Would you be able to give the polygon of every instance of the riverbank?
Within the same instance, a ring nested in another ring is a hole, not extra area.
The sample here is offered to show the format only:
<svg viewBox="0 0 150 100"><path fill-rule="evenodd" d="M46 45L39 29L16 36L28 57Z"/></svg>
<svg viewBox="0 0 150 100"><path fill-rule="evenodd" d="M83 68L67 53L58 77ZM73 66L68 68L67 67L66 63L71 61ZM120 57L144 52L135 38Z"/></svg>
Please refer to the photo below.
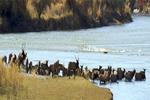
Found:
<svg viewBox="0 0 150 100"><path fill-rule="evenodd" d="M70 79L69 81L68 77L63 77L65 78L56 78L54 79L50 78L45 80L37 79L29 78L31 79L26 79L25 84L29 86L28 89L29 92L27 92L32 94L29 94L29 98L27 99L34 100L50 100L48 99L55 100L94 100L112 100L112 94L110 90L105 88L100 88L95 86L87 80L86 80L82 78L78 77L74 80L75 79Z"/></svg>
<svg viewBox="0 0 150 100"><path fill-rule="evenodd" d="M18 69L18 68L15 64L11 64L11 66L9 67L4 64L3 63L1 58L0 61L0 90L1 88L0 95L0 100L90 100L94 99L95 100L111 100L113 99L112 94L110 90L105 88L99 88L93 85L90 81L86 80L85 79L80 77L76 77L76 79L68 79L68 77L61 77L53 78L49 76L41 76L33 74L29 74L21 73Z"/></svg>
<svg viewBox="0 0 150 100"><path fill-rule="evenodd" d="M12 96L12 98L14 98L18 100L94 100L113 100L113 98L112 94L110 90L105 88L100 88L95 86L87 80L84 79L80 77L78 77L74 80L75 79L68 79L68 77L60 78L53 78L55 79L49 78L41 78L31 77L27 77L24 79L24 83L23 83L26 89L23 91L22 91L15 97ZM0 95L0 99L2 98ZM5 100L4 96L3 99L4 100Z"/></svg>
<svg viewBox="0 0 150 100"><path fill-rule="evenodd" d="M150 17L150 14L142 13L133 13L132 16L143 16Z"/></svg>
<svg viewBox="0 0 150 100"><path fill-rule="evenodd" d="M37 1L37 0L14 0L9 2L5 1L0 1L0 33L9 33L30 32L39 32L43 31L62 30L70 30L83 29L92 28L111 25L114 24L121 24L132 21L129 3L131 3L127 0L115 1L116 0L111 1L101 0L102 1L94 0L89 1L79 0L44 0L46 1L41 0Z"/></svg>

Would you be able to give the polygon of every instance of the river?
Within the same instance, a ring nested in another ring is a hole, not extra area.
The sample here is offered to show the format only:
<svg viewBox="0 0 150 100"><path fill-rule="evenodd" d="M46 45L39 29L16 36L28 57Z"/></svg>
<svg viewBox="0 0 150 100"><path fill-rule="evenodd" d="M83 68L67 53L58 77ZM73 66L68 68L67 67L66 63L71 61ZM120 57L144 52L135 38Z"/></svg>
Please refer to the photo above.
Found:
<svg viewBox="0 0 150 100"><path fill-rule="evenodd" d="M11 52L17 53L23 48L28 52L28 56L29 60L33 60L35 64L39 59L45 60L49 60L50 63L54 63L55 61L59 59L61 63L67 66L68 62L75 60L75 57L79 57L81 65L88 66L90 70L92 67L97 67L100 65L106 67L109 65L113 66L114 68L121 67L125 68L129 70L137 69L137 71L143 70L144 67L146 70L146 77L147 77L146 81L140 82L135 82L134 79L132 83L121 81L117 84L110 84L99 86L104 87L110 88L114 96L114 100L148 100L150 97L150 17L142 16L133 16L133 22L121 25L110 26L92 29L86 29L75 31L63 31L41 32L35 33L37 32L32 32L24 34L8 34L0 35L0 56L7 55ZM108 54L103 54L104 50L108 52Z"/></svg>

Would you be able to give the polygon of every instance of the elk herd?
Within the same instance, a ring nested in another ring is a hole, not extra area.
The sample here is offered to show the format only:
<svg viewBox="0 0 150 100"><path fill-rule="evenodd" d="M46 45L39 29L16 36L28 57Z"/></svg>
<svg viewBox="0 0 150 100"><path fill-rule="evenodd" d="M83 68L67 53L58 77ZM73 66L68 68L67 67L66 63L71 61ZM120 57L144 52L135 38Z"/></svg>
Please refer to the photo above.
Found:
<svg viewBox="0 0 150 100"><path fill-rule="evenodd" d="M123 68L119 68L115 69L111 67L113 66L108 66L108 68L104 68L101 66L97 67L99 68L94 68L91 70L89 70L87 66L84 69L82 65L81 67L79 63L79 58L74 61L75 62L70 62L68 63L68 67L66 67L62 64L60 64L59 60L54 63L49 65L47 60L44 62L39 61L37 64L33 65L32 61L29 61L27 57L27 54L23 49L21 53L20 52L17 58L16 54L9 54L8 60L7 61L7 56L4 56L2 59L3 63L6 65L13 65L13 64L17 65L19 69L24 69L26 73L30 73L29 74L33 73L33 71L38 75L45 75L54 77L63 76L65 77L66 75L70 80L71 76L73 76L74 80L76 76L80 76L86 78L84 79L89 79L93 81L94 82L95 80L99 80L99 83L102 84L118 82L118 81L122 80L130 82L134 79L136 81L142 81L146 80L146 76L145 73L146 69L142 69L144 70L142 71L137 72L135 69L131 71L127 71L127 70Z"/></svg>
<svg viewBox="0 0 150 100"><path fill-rule="evenodd" d="M146 80L145 69L142 70L144 71L136 72L135 68L133 71L126 71L126 69L122 68L112 69L111 65L110 67L109 65L107 69L102 69L102 65L101 67L100 65L98 69L96 68L95 67L92 71L92 75L91 79L92 79L94 83L94 80L99 80L100 82L100 84L106 84L107 82L111 82L111 83L120 81L121 80L127 81L130 82L133 80L134 77L135 81L142 81Z"/></svg>

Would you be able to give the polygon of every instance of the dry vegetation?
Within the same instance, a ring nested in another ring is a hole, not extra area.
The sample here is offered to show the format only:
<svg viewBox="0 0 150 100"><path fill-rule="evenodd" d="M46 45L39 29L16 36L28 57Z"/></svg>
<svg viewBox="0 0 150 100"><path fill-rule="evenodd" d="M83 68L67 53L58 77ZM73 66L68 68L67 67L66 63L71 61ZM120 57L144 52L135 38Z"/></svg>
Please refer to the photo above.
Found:
<svg viewBox="0 0 150 100"><path fill-rule="evenodd" d="M95 86L88 81L80 77L78 77L74 80L75 79L68 79L68 77L60 78L56 78L52 79L51 77L46 77L40 78L35 77L36 75L31 76L33 77L24 77L18 70L16 66L11 66L9 69L8 67L3 65L1 61L0 63L0 100L111 100L112 98L111 92L107 89L101 88L101 89Z"/></svg>
<svg viewBox="0 0 150 100"><path fill-rule="evenodd" d="M109 25L113 23L115 24L117 20L117 22L123 23L132 21L131 15L130 12L130 1L132 0L0 0L0 33L6 32L19 32L40 31L61 30L68 30L86 28L98 27L100 26Z"/></svg>
<svg viewBox="0 0 150 100"><path fill-rule="evenodd" d="M64 18L64 17L72 15L71 9L70 11L67 6L67 1L65 0L28 0L26 1L26 5L27 11L28 11L31 18L36 19L44 19L42 20L57 19Z"/></svg>
<svg viewBox="0 0 150 100"><path fill-rule="evenodd" d="M2 61L0 59L0 100L17 100L18 96L19 96L19 92L22 91L23 87L23 79L24 79L23 77L19 72L17 67L15 66L9 67L8 69L8 67L3 65Z"/></svg>
<svg viewBox="0 0 150 100"><path fill-rule="evenodd" d="M65 77L63 78L57 78L53 79L51 78L45 79L29 78L25 79L24 85L27 86L28 86L28 97L24 99L31 100L111 100L112 98L111 92L107 89L101 89L95 86L88 81L82 78L78 77L74 80L75 79L69 79Z"/></svg>

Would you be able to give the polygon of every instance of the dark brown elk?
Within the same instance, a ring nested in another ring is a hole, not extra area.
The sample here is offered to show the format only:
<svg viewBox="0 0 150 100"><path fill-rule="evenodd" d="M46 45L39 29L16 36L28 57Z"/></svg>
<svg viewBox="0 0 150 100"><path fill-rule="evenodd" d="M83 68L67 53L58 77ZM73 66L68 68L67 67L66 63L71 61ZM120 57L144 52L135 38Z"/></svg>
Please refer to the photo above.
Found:
<svg viewBox="0 0 150 100"><path fill-rule="evenodd" d="M74 75L74 80L77 73L77 69L79 69L79 59L76 59L76 62L69 62L68 67L68 75L70 80L70 76Z"/></svg>
<svg viewBox="0 0 150 100"><path fill-rule="evenodd" d="M7 64L7 56L3 56L2 58L2 62L5 64Z"/></svg>
<svg viewBox="0 0 150 100"><path fill-rule="evenodd" d="M24 63L24 62L27 56L27 52L26 54L25 52L22 48L22 52L20 54L19 52L18 59L18 66L20 70L20 66L25 64Z"/></svg>
<svg viewBox="0 0 150 100"><path fill-rule="evenodd" d="M133 78L136 71L135 68L133 71L129 71L125 73L125 80L131 82Z"/></svg>
<svg viewBox="0 0 150 100"><path fill-rule="evenodd" d="M10 63L13 56L12 52L11 54L10 52L8 60L8 65Z"/></svg>
<svg viewBox="0 0 150 100"><path fill-rule="evenodd" d="M15 53L12 58L12 63L16 64L17 62L17 57Z"/></svg>
<svg viewBox="0 0 150 100"><path fill-rule="evenodd" d="M113 70L110 76L110 81L113 82L117 82L117 78L118 80L117 76L117 72L113 69Z"/></svg>
<svg viewBox="0 0 150 100"><path fill-rule="evenodd" d="M37 61L39 62L32 67L36 70L36 74L41 75L41 61Z"/></svg>
<svg viewBox="0 0 150 100"><path fill-rule="evenodd" d="M49 69L48 68L48 60L46 60L46 61L41 63L40 65L43 70Z"/></svg>
<svg viewBox="0 0 150 100"><path fill-rule="evenodd" d="M139 73L135 73L135 80L137 81L141 81L146 80L145 72L146 70L145 68L144 71L140 71Z"/></svg>
<svg viewBox="0 0 150 100"><path fill-rule="evenodd" d="M28 70L31 75L32 69L32 61L29 62Z"/></svg>
<svg viewBox="0 0 150 100"><path fill-rule="evenodd" d="M17 56L15 54L10 57L11 58L9 62L9 63L11 66L16 65L17 65Z"/></svg>
<svg viewBox="0 0 150 100"><path fill-rule="evenodd" d="M125 69L122 70L121 68L117 68L117 76L118 80L122 80L124 77Z"/></svg>
<svg viewBox="0 0 150 100"><path fill-rule="evenodd" d="M88 71L88 67L85 67L85 70L83 72L83 77L86 79L92 79L92 73L89 69Z"/></svg>
<svg viewBox="0 0 150 100"><path fill-rule="evenodd" d="M68 69L64 67L63 72L63 76L67 76L68 72Z"/></svg>
<svg viewBox="0 0 150 100"><path fill-rule="evenodd" d="M42 62L43 63L39 62L39 66L40 66L38 70L40 70L40 75L48 75L49 74L48 61L47 59L46 61Z"/></svg>
<svg viewBox="0 0 150 100"><path fill-rule="evenodd" d="M91 81L92 79L94 84L94 80L98 80L99 78L99 76L101 68L100 66L98 70L98 68L93 68L92 70L92 74Z"/></svg>
<svg viewBox="0 0 150 100"><path fill-rule="evenodd" d="M109 65L108 69L105 69L104 74L99 74L100 85L101 84L103 84L101 83L106 84L106 81L107 83L110 79L110 76L112 69L111 65L110 67Z"/></svg>
<svg viewBox="0 0 150 100"><path fill-rule="evenodd" d="M76 69L76 75L79 76L83 76L84 72L83 74L83 66L80 66L80 68Z"/></svg>
<svg viewBox="0 0 150 100"><path fill-rule="evenodd" d="M102 69L102 66L99 66L99 74L104 74L104 69Z"/></svg>
<svg viewBox="0 0 150 100"><path fill-rule="evenodd" d="M39 63L34 66L33 65L33 69L36 69L36 73L40 75L49 75L49 69L48 64L48 60L45 61L41 63L41 61L37 62Z"/></svg>
<svg viewBox="0 0 150 100"><path fill-rule="evenodd" d="M59 63L59 60L57 61L53 64L52 63L49 67L49 76L52 72L52 77L57 76L58 76L61 71L62 71L62 76L66 76L67 74L67 70L64 66L64 65Z"/></svg>
<svg viewBox="0 0 150 100"><path fill-rule="evenodd" d="M27 74L28 72L29 68L28 70L29 62L27 58L25 66L26 72Z"/></svg>

